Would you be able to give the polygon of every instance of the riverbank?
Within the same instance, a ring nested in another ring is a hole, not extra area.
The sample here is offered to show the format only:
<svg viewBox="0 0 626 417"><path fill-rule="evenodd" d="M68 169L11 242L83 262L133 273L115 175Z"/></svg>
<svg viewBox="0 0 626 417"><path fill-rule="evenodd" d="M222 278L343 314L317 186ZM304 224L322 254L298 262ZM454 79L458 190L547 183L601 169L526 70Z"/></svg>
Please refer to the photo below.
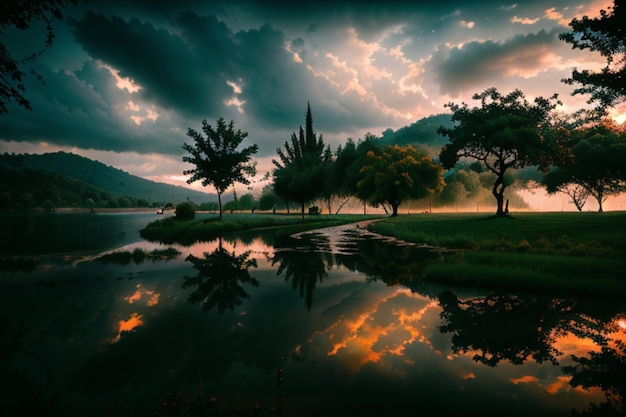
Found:
<svg viewBox="0 0 626 417"><path fill-rule="evenodd" d="M429 266L426 270L425 280L465 286L512 290L566 294L573 293L623 299L626 292L626 212L584 213L563 213L520 213L510 217L496 217L477 214L437 214L406 216L386 218L371 224L368 229L376 233L397 238L408 242L426 244L455 250L455 254L446 257L444 261Z"/></svg>
<svg viewBox="0 0 626 417"><path fill-rule="evenodd" d="M374 215L353 215L349 214L335 215L306 215L303 219L300 215L272 214L251 214L236 213L232 214L224 214L221 222L217 215L208 218L184 221L178 220L172 217L157 220L149 224L140 231L141 238L154 242L190 244L194 242L211 240L229 234L235 233L272 232L282 236L286 236L304 231L326 227L335 226L373 219L381 217Z"/></svg>

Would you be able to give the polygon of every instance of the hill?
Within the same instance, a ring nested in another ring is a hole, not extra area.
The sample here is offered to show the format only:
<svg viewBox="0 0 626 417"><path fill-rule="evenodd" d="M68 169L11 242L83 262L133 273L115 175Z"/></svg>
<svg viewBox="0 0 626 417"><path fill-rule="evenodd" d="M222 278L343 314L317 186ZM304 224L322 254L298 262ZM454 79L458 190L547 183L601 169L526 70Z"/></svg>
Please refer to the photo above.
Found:
<svg viewBox="0 0 626 417"><path fill-rule="evenodd" d="M442 125L448 128L452 127L451 114L440 114L423 118L408 126L403 127L395 131L388 129L382 133L381 143L385 145L392 144L396 144L401 146L410 145L423 150L433 157L438 157L439 153L444 145L448 143L448 138L444 137L437 133L437 129Z"/></svg>
<svg viewBox="0 0 626 417"><path fill-rule="evenodd" d="M51 187L72 192L78 189L91 193L99 191L119 197L125 197L136 200L144 199L149 202L160 203L170 202L174 203L190 200L198 204L211 201L216 201L216 195L196 191L163 183L159 183L135 176L121 170L75 154L62 152L39 154L6 154L0 155L0 167L5 172L0 181L0 190L7 188L8 184L3 184L10 178L14 181L26 180L32 187L32 176L40 172L38 187L44 190ZM63 181L59 176L66 177ZM48 181L48 188L44 185Z"/></svg>

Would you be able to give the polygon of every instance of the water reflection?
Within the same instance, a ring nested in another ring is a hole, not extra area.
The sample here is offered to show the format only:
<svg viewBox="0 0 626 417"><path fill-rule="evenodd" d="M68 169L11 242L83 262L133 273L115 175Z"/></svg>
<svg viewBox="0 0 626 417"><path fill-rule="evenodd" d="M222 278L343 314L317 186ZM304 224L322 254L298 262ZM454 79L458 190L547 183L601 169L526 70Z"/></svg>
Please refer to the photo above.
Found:
<svg viewBox="0 0 626 417"><path fill-rule="evenodd" d="M351 255L342 255L338 256L339 263L354 271L365 273L372 280L381 280L390 286L400 285L410 288L422 285L421 281L428 266L441 259L443 255L438 251L413 245L405 245L401 246L372 239L359 239L355 241L356 253Z"/></svg>
<svg viewBox="0 0 626 417"><path fill-rule="evenodd" d="M272 258L272 266L278 265L276 275L284 274L285 283L291 281L293 290L299 292L301 298L304 297L307 308L310 311L313 304L313 291L317 283L321 283L328 275L328 272L333 265L333 261L332 254L328 252L328 239L323 236L307 235L303 236L294 249L277 251Z"/></svg>
<svg viewBox="0 0 626 417"><path fill-rule="evenodd" d="M205 252L203 258L190 254L186 259L198 273L194 276L184 276L182 287L187 288L191 287L195 289L189 294L188 301L193 304L202 303L202 311L207 312L217 305L218 312L223 313L226 309L233 310L235 306L241 305L243 299L249 299L250 295L243 289L245 284L259 287L259 281L250 275L249 269L257 266L256 259L250 257L251 251L247 251L239 255L234 252L230 252L223 247L222 238L220 238L216 249L210 253Z"/></svg>
<svg viewBox="0 0 626 417"><path fill-rule="evenodd" d="M0 309L15 321L24 320L30 332L22 339L16 329L0 333L0 352L9 352L8 359L0 355L3 382L25 385L20 398L30 396L33 404L45 402L55 412L50 393L58 393L68 416L114 415L119 416L167 415L185 411L171 407L172 399L215 398L222 416L233 403L239 415L252 415L283 407L284 415L366 416L411 415L496 415L571 416L572 408L585 415L617 415L624 412L625 336L624 307L615 303L498 293L427 284L422 278L429 265L446 255L416 246L398 246L356 233L354 226L329 232L299 234L298 239L263 238L249 234L246 239L204 242L185 247L175 246L184 253L164 263L101 263L90 258L82 262L57 264L28 273L0 272ZM151 250L154 245L140 242L123 248ZM19 342L34 355L5 347ZM217 310L222 314L204 314L200 311ZM23 370L22 376L4 371ZM160 405L168 400L167 411Z"/></svg>
<svg viewBox="0 0 626 417"><path fill-rule="evenodd" d="M623 318L618 320L614 320L606 326L609 334L599 345L599 350L589 352L585 355L572 355L572 360L577 364L563 367L564 374L571 377L570 384L574 387L580 387L584 389L589 389L595 387L599 388L604 392L606 401L599 403L590 403L589 407L578 414L584 416L622 416L626 409L626 381L624 377L626 373L626 323Z"/></svg>
<svg viewBox="0 0 626 417"><path fill-rule="evenodd" d="M606 401L599 404L592 403L581 415L620 415L624 411L626 384L623 377L626 373L626 323L620 316L620 311L593 303L578 302L571 299L556 299L545 297L519 296L504 294L490 294L484 297L460 298L449 290L439 295L440 314L443 323L439 328L440 332L452 334L451 342L453 353L461 355L470 355L474 361L494 368L503 361L519 366L532 359L539 364L547 360L555 366L568 350L572 352L567 359L575 364L562 366L563 377L558 378L560 382L546 387L547 392L556 393L565 382L572 387L587 390L598 387L605 393ZM529 375L511 381L517 383L539 382L535 376Z"/></svg>
<svg viewBox="0 0 626 417"><path fill-rule="evenodd" d="M49 392L48 386L52 376L50 367L25 346L24 340L29 329L21 322L13 322L6 314L0 314L0 383L2 400L0 405L3 415L11 416L62 415L65 407L61 405L58 396ZM39 371L46 375L47 384L41 384L32 377L28 371L15 364L25 360L31 364L35 364Z"/></svg>

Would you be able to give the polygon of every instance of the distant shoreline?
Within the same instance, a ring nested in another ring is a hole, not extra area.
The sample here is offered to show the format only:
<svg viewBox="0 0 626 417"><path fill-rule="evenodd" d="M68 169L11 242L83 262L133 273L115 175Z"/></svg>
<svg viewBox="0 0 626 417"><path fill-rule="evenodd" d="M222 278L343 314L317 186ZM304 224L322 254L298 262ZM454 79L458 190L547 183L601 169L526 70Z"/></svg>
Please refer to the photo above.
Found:
<svg viewBox="0 0 626 417"><path fill-rule="evenodd" d="M0 214L6 213L19 214L65 214L72 213L87 214L91 213L96 214L120 214L129 213L127 214L136 213L156 213L157 208L148 208L139 207L135 208L92 208L94 209L86 208L56 208L51 212L46 211L42 208L36 208L24 210L14 209L6 209L0 210ZM175 208L165 210L164 214L174 213Z"/></svg>

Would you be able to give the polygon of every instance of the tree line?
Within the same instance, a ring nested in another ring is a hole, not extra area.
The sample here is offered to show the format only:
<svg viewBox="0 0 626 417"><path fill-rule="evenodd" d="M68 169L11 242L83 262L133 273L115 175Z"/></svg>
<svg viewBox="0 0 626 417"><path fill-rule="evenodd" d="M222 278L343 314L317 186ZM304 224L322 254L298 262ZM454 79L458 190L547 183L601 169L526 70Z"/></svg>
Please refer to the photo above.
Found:
<svg viewBox="0 0 626 417"><path fill-rule="evenodd" d="M506 215L509 210L505 192L514 182L512 172L535 167L541 174L538 181L550 193L566 193L578 209L582 209L588 197L596 199L600 212L607 197L626 192L626 129L606 119L608 108L626 101L626 59L626 37L622 28L624 9L617 0L611 11L602 10L600 18L573 19L570 24L571 32L560 35L560 39L579 49L598 51L606 58L606 66L599 72L573 70L572 77L561 81L580 85L572 94L592 94L588 102L597 104L594 110L562 115L556 109L562 104L556 94L548 98L537 97L530 103L519 89L506 94L490 88L471 97L479 104L471 107L466 103L449 103L445 106L451 110L453 127L439 127L438 133L448 139L436 160L413 146L381 145L376 137L370 134L355 143L351 140L333 151L314 130L310 102L307 106L305 122L276 153L271 187L264 189L265 195L272 193L289 207L296 202L303 217L306 204L323 200L331 213L330 199L356 197L365 205L382 206L390 215L397 215L400 203L434 197L440 201L453 200L468 192L458 168L471 162L478 163L478 169L465 172L487 173L496 207L496 215ZM248 133L234 129L234 122L227 123L220 117L215 129L204 120L202 128L206 137L190 128L188 134L194 141L193 145L184 144L183 148L191 154L182 159L195 167L183 173L191 176L187 182L201 181L204 186L213 185L217 191L220 220L223 212L220 196L235 183L250 184L249 177L256 174L256 164L252 158L259 148L255 145L236 150Z"/></svg>
<svg viewBox="0 0 626 417"><path fill-rule="evenodd" d="M145 198L128 196L121 196L113 194L91 185L54 172L48 172L27 168L18 170L0 167L0 209L16 209L21 210L39 207L47 211L52 211L60 207L101 208L155 207L163 205L149 201Z"/></svg>

